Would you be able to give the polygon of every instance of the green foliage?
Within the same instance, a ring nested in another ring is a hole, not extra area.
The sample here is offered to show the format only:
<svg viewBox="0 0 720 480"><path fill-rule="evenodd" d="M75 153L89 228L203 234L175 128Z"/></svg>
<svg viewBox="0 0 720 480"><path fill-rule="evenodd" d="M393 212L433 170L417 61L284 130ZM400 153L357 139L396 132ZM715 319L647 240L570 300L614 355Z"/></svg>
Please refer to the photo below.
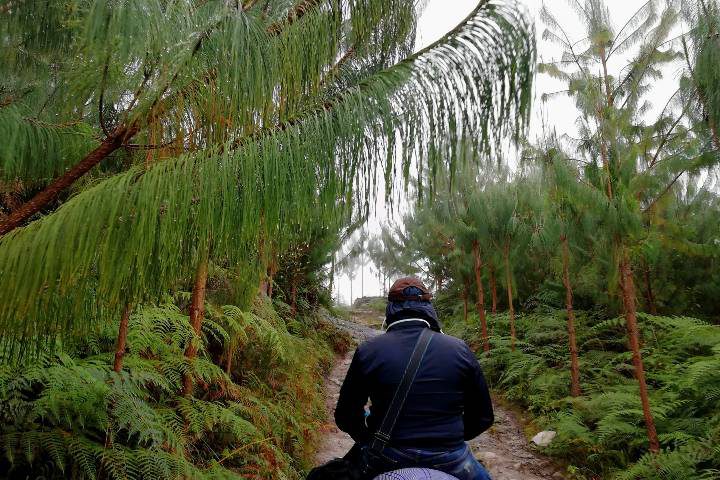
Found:
<svg viewBox="0 0 720 480"><path fill-rule="evenodd" d="M312 2L301 16L285 1L233 3L213 2L78 1L66 0L46 12L45 2L30 1L21 8L9 7L1 32L6 98L31 116L62 118L79 116L99 134L116 126L139 127L138 143L167 145L132 157L129 162L77 194L52 213L0 238L0 289L7 299L0 307L0 328L6 351L18 358L66 335L85 334L99 321L118 317L125 304L151 302L190 276L203 251L218 263L247 266L265 258L258 245L276 241L280 252L300 237L307 242L313 228L335 230L357 206L366 209L383 173L389 189L396 172L409 180L413 161L422 174L440 163L455 165L454 146L459 137L477 138L483 152L493 154L505 136L518 136L527 124L534 53L533 29L516 7L503 1L481 2L459 26L433 45L411 55L416 13L414 3L381 0ZM35 155L1 155L0 177L37 179L38 174L63 170L66 153L58 150L38 160ZM39 86L32 96L15 95L16 86L38 74ZM24 135L25 143L12 143L19 153L32 149L35 139ZM32 62L50 56L65 60L54 64ZM55 141L55 149L72 143ZM31 23L37 15L42 29ZM74 154L78 162L86 152Z"/></svg>
<svg viewBox="0 0 720 480"><path fill-rule="evenodd" d="M652 410L663 450L659 455L646 454L646 433L630 355L623 340L625 326L622 318L605 320L600 315L578 310L576 320L583 396L569 397L569 361L567 350L566 312L545 307L518 316L518 348L514 353L509 349L508 322L506 314L489 316L492 351L479 357L491 384L507 398L524 406L534 417L539 428L558 431L558 435L547 449L548 453L569 460L586 478L641 479L714 479L720 467L717 445L720 439L720 328L694 318L642 315L643 358L647 368ZM449 330L465 336L471 344L478 344L480 335L476 319L466 326L460 318L455 318Z"/></svg>
<svg viewBox="0 0 720 480"><path fill-rule="evenodd" d="M3 365L0 375L0 442L3 446L0 470L11 477L43 475L47 478L235 478L236 474L276 478L299 478L303 467L311 460L313 428L325 415L316 385L320 366L326 366L332 353L326 340L311 329L304 338L290 334L269 303L260 301L247 313L233 306L211 307L211 316L203 323L203 336L197 339L185 314L172 304L143 307L131 316L128 337L129 352L119 375L111 370L110 353L115 335L112 329L102 329L84 340L78 339L64 346L64 353L48 355L19 370ZM234 363L227 373L212 361L215 346L232 348ZM180 397L183 374L190 373L198 386L195 397ZM183 355L189 341L198 344L200 356L190 363Z"/></svg>

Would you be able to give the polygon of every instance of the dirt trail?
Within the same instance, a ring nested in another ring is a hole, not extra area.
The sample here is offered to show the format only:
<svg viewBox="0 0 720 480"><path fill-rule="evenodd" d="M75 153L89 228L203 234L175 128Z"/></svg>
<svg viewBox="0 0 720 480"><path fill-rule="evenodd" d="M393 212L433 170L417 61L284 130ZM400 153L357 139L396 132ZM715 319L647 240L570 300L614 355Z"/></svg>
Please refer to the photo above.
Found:
<svg viewBox="0 0 720 480"><path fill-rule="evenodd" d="M496 420L492 428L469 443L477 458L481 460L492 476L493 480L539 480L564 478L561 468L535 450L523 434L521 425L514 413L495 402L494 406ZM339 360L325 381L326 403L328 415L324 438L316 457L318 465L334 458L343 456L353 444L349 436L338 430L334 423L333 413L341 385L350 363L353 352L351 351ZM354 322L337 319L330 319L339 327L349 332L358 343L379 334L378 330L368 326L379 324L376 313L367 311L354 311Z"/></svg>

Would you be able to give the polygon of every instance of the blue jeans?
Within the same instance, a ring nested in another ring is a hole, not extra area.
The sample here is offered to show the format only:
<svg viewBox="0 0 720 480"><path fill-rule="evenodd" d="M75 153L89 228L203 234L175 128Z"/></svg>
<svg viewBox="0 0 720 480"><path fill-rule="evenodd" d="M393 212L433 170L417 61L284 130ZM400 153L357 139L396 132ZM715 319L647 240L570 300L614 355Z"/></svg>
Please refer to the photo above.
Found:
<svg viewBox="0 0 720 480"><path fill-rule="evenodd" d="M378 474L404 468L425 468L434 469L449 474L461 480L492 480L483 466L473 456L467 444L463 444L462 446L450 451L438 449L398 448L386 447L380 456L368 454L367 449L362 449L369 467Z"/></svg>

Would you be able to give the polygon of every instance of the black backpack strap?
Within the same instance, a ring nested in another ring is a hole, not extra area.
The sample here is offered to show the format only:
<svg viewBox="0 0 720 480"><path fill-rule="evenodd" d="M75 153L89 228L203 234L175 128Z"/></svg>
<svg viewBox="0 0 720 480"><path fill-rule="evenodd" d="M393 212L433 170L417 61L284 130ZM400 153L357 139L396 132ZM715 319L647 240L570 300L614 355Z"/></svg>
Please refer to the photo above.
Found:
<svg viewBox="0 0 720 480"><path fill-rule="evenodd" d="M374 434L370 443L370 448L380 453L385 447L389 441L396 422L400 414L417 373L428 346L434 333L429 329L423 329L423 330L417 341L400 383L395 392L393 399L377 432Z"/></svg>

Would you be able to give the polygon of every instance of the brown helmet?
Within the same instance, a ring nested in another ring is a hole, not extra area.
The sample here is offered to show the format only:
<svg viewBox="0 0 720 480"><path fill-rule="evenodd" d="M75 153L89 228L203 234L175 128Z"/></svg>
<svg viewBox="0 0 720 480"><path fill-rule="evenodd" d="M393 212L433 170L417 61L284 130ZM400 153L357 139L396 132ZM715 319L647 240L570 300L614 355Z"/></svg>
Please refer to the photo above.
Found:
<svg viewBox="0 0 720 480"><path fill-rule="evenodd" d="M431 293L419 278L415 277L404 277L395 281L391 287L388 294L388 301L393 302L401 302L411 300L417 300L430 301L432 297ZM405 295L404 290L409 287L415 287L422 291L422 294L418 295Z"/></svg>

